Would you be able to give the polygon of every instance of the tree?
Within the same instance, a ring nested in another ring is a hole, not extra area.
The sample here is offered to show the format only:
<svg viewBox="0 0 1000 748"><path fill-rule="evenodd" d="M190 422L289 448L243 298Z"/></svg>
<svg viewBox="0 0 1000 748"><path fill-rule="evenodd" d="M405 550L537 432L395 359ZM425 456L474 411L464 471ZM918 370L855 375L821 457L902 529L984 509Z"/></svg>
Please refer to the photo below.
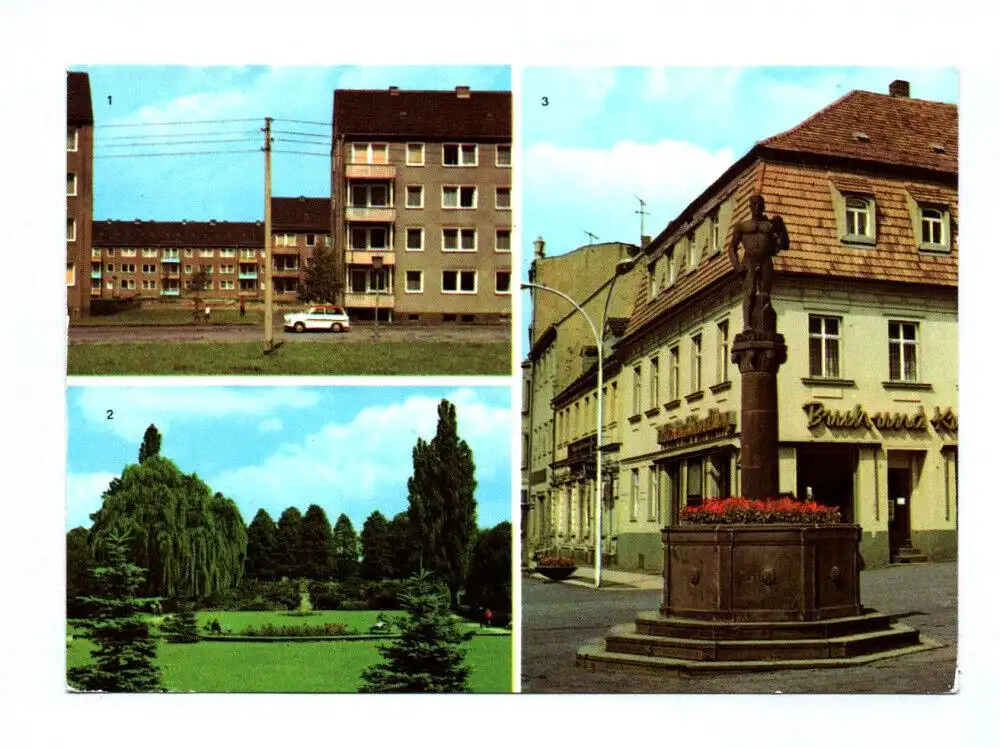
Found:
<svg viewBox="0 0 1000 748"><path fill-rule="evenodd" d="M199 265L192 274L189 280L189 287L194 295L194 313L196 322L200 321L201 295L209 286L210 278L206 267Z"/></svg>
<svg viewBox="0 0 1000 748"><path fill-rule="evenodd" d="M450 613L447 591L435 585L427 573L422 573L410 582L409 588L402 596L403 605L410 615L396 618L395 623L400 632L399 638L379 647L385 661L363 671L361 691L372 693L385 692L408 693L455 693L468 692L467 681L470 669L464 664L465 651L462 644L472 637L472 632L463 632L455 618Z"/></svg>
<svg viewBox="0 0 1000 748"><path fill-rule="evenodd" d="M373 580L388 578L392 576L392 551L389 521L376 509L365 521L360 536L362 558L360 566L360 574L364 579Z"/></svg>
<svg viewBox="0 0 1000 748"><path fill-rule="evenodd" d="M250 578L266 581L271 581L279 578L277 571L278 560L277 555L277 527L266 510L260 509L255 516L247 530L247 552L245 566L245 575Z"/></svg>
<svg viewBox="0 0 1000 748"><path fill-rule="evenodd" d="M333 531L333 543L334 551L333 560L335 577L340 580L350 579L358 574L358 537L348 516L342 513L338 518Z"/></svg>
<svg viewBox="0 0 1000 748"><path fill-rule="evenodd" d="M314 504L309 506L302 520L301 529L301 546L303 566L303 575L309 579L319 581L325 581L331 579L334 574L334 539L328 518L323 509Z"/></svg>
<svg viewBox="0 0 1000 748"><path fill-rule="evenodd" d="M303 576L302 539L302 515L296 507L289 507L280 516L277 526L275 555L277 576L291 579Z"/></svg>
<svg viewBox="0 0 1000 748"><path fill-rule="evenodd" d="M159 457L162 443L162 436L153 423L145 431L138 455L138 462L141 463L151 457Z"/></svg>
<svg viewBox="0 0 1000 748"><path fill-rule="evenodd" d="M429 443L419 438L413 452L413 475L408 481L410 521L414 535L419 541L421 568L437 572L447 582L453 607L457 605L458 594L466 575L472 538L476 528L475 469L472 452L467 443L458 436L455 405L443 399L438 407L438 421L436 435Z"/></svg>
<svg viewBox="0 0 1000 748"><path fill-rule="evenodd" d="M84 616L88 608L79 598L92 594L91 580L93 565L93 557L88 540L88 532L86 528L78 527L68 531L66 538L66 558L67 566L66 589L67 618Z"/></svg>
<svg viewBox="0 0 1000 748"><path fill-rule="evenodd" d="M494 527L479 533L472 551L469 573L465 586L466 592L466 601L473 605L507 613L512 610L511 597L511 547L512 539L510 522L503 522Z"/></svg>
<svg viewBox="0 0 1000 748"><path fill-rule="evenodd" d="M336 300L337 293L343 285L336 275L336 261L332 248L325 246L316 246L311 260L305 267L298 293L298 300L304 302L324 302L331 303Z"/></svg>
<svg viewBox="0 0 1000 748"><path fill-rule="evenodd" d="M235 503L220 493L215 493L195 474L185 474L166 457L147 455L141 463L127 466L120 477L113 479L104 494L101 508L93 514L89 541L98 562L105 560L108 539L116 527L128 532L131 544L130 555L134 562L148 571L142 594L172 598L197 599L237 586L242 576L247 545L247 529Z"/></svg>
<svg viewBox="0 0 1000 748"><path fill-rule="evenodd" d="M413 575L419 570L419 544L411 531L411 525L408 512L401 512L395 516L389 524L388 530L391 553L391 577L397 579L403 579Z"/></svg>
<svg viewBox="0 0 1000 748"><path fill-rule="evenodd" d="M200 638L193 606L189 603L178 603L176 612L169 617L162 628L167 635L167 641L174 643L197 643Z"/></svg>
<svg viewBox="0 0 1000 748"><path fill-rule="evenodd" d="M98 593L83 598L95 609L89 617L73 620L74 624L84 629L86 638L98 646L89 665L69 669L68 682L77 689L115 692L138 692L161 691L159 670L155 664L156 642L150 635L148 626L140 611L155 599L138 597L137 592L144 584L144 570L129 560L128 553L130 546L128 535L116 527L105 538L106 565L93 569L94 586Z"/></svg>

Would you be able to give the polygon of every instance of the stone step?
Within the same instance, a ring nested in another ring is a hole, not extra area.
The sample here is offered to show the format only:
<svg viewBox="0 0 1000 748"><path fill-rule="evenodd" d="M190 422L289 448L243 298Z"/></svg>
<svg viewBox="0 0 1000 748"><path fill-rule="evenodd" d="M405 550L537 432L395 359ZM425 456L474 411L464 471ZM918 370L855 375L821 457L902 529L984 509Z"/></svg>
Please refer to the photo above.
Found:
<svg viewBox="0 0 1000 748"><path fill-rule="evenodd" d="M818 639L889 629L892 622L892 616L875 611L867 611L863 615L812 621L756 622L750 621L719 621L663 616L657 611L639 612L635 620L636 633L649 635L708 640L765 640Z"/></svg>
<svg viewBox="0 0 1000 748"><path fill-rule="evenodd" d="M616 626L606 638L606 651L614 653L703 661L731 661L812 660L851 657L918 644L920 636L916 630L902 625L892 625L888 629L833 637L811 639L703 640L681 637L651 636L637 633L633 624Z"/></svg>
<svg viewBox="0 0 1000 748"><path fill-rule="evenodd" d="M900 548L892 558L890 563L924 563L928 561L928 556L922 553L918 548L907 547L905 548Z"/></svg>

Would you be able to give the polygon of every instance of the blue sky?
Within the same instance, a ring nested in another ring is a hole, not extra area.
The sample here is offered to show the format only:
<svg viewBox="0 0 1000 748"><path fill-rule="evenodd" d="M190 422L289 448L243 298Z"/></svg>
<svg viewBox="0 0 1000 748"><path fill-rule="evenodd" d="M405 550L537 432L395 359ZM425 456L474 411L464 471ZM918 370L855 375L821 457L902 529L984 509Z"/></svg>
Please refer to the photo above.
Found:
<svg viewBox="0 0 1000 748"><path fill-rule="evenodd" d="M951 102L958 101L958 73L954 69L930 68L784 67L775 68L585 67L527 68L522 70L521 129L523 195L522 272L525 279L533 254L532 241L542 235L548 256L561 254L589 242L587 230L603 241L640 242L639 197L646 201L645 233L655 236L692 200L756 142L790 128L854 88L886 93L892 79L909 80L912 97ZM526 316L531 307L525 294Z"/></svg>
<svg viewBox="0 0 1000 748"><path fill-rule="evenodd" d="M357 531L375 508L390 518L407 507L407 480L412 473L412 449L418 437L432 438L436 429L438 404L443 397L456 405L460 436L470 444L476 465L479 526L492 526L511 517L511 431L514 426L508 387L400 387L396 386L270 387L144 386L140 387L70 386L68 392L67 528L90 525L89 515L101 506L101 494L126 465L135 462L145 428L153 422L163 434L162 453L187 473L196 472L212 488L235 500L247 524L262 507L276 520L287 506L297 506L303 513L312 502L322 506L333 523L342 512L348 515Z"/></svg>
<svg viewBox="0 0 1000 748"><path fill-rule="evenodd" d="M453 89L457 84L485 90L510 90L510 66L414 66L392 67L370 66L312 67L279 66L199 67L173 66L71 66L89 72L95 122L94 219L209 220L263 220L263 117L273 117L272 195L279 196L330 196L329 158L333 91L337 88L380 88ZM192 156L137 156L150 153L181 153L190 151L245 151ZM281 151L307 151L325 155L300 155ZM203 124L166 125L183 122L198 122Z"/></svg>

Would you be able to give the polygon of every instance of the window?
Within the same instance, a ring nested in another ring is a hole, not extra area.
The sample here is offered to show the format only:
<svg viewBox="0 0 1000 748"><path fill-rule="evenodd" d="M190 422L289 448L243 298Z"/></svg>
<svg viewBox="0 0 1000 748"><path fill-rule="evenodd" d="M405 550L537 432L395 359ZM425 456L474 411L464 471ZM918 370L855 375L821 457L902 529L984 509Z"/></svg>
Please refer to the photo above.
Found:
<svg viewBox="0 0 1000 748"><path fill-rule="evenodd" d="M496 147L496 156L495 165L499 167L511 167L511 144L498 144Z"/></svg>
<svg viewBox="0 0 1000 748"><path fill-rule="evenodd" d="M66 282L68 287L75 286L75 263L66 263Z"/></svg>
<svg viewBox="0 0 1000 748"><path fill-rule="evenodd" d="M889 329L889 380L894 381L917 382L917 323L890 321L888 325Z"/></svg>
<svg viewBox="0 0 1000 748"><path fill-rule="evenodd" d="M630 489L630 521L637 521L639 513L639 496L640 480L639 469L635 468L632 471L632 477Z"/></svg>
<svg viewBox="0 0 1000 748"><path fill-rule="evenodd" d="M423 270L407 270L405 274L405 293L423 293Z"/></svg>
<svg viewBox="0 0 1000 748"><path fill-rule="evenodd" d="M477 287L477 272L474 270L444 270L442 273L442 293L471 294L476 293Z"/></svg>
<svg viewBox="0 0 1000 748"><path fill-rule="evenodd" d="M67 172L67 196L77 196L77 177L75 173L71 172Z"/></svg>
<svg viewBox="0 0 1000 748"><path fill-rule="evenodd" d="M676 247L672 247L667 255L668 275L668 285L671 285L675 282L677 273L677 266L678 258L675 251Z"/></svg>
<svg viewBox="0 0 1000 748"><path fill-rule="evenodd" d="M142 290L155 290L157 286L155 279L143 279L142 282Z"/></svg>
<svg viewBox="0 0 1000 748"><path fill-rule="evenodd" d="M476 208L477 202L477 191L475 186L444 186L442 189L442 207L450 209L472 209Z"/></svg>
<svg viewBox="0 0 1000 748"><path fill-rule="evenodd" d="M717 323L717 353L718 357L717 372L717 383L725 382L729 380L728 372L729 356L729 344L728 340L729 324L728 320L722 320Z"/></svg>
<svg viewBox="0 0 1000 748"><path fill-rule="evenodd" d="M240 249L240 256L241 260L252 260L256 258L256 250L252 249Z"/></svg>
<svg viewBox="0 0 1000 748"><path fill-rule="evenodd" d="M388 146L384 143L352 143L352 163L383 164L388 164Z"/></svg>
<svg viewBox="0 0 1000 748"><path fill-rule="evenodd" d="M353 183L350 188L350 207L389 207L389 188L387 184L383 184Z"/></svg>
<svg viewBox="0 0 1000 748"><path fill-rule="evenodd" d="M870 238L874 236L873 230L874 226L873 215L874 200L858 196L847 196L845 203L846 231L847 237L857 237Z"/></svg>
<svg viewBox="0 0 1000 748"><path fill-rule="evenodd" d="M633 367L633 373L632 382L633 386L632 411L633 416L641 412L641 381L642 375L641 364Z"/></svg>
<svg viewBox="0 0 1000 748"><path fill-rule="evenodd" d="M474 144L442 144L442 164L445 166L476 166L478 161L477 152L477 146Z"/></svg>
<svg viewBox="0 0 1000 748"><path fill-rule="evenodd" d="M713 255L717 253L721 250L720 235L720 224L719 211L715 209L710 218L710 253Z"/></svg>
<svg viewBox="0 0 1000 748"><path fill-rule="evenodd" d="M511 209L511 187L497 187L495 205L496 209L507 210Z"/></svg>
<svg viewBox="0 0 1000 748"><path fill-rule="evenodd" d="M120 248L120 257L137 257L137 248ZM155 253L153 256L155 257Z"/></svg>
<svg viewBox="0 0 1000 748"><path fill-rule="evenodd" d="M76 219L71 217L67 217L66 222L67 241L72 242L76 241Z"/></svg>
<svg viewBox="0 0 1000 748"><path fill-rule="evenodd" d="M691 337L691 392L695 393L700 391L702 387L702 336L699 334Z"/></svg>
<svg viewBox="0 0 1000 748"><path fill-rule="evenodd" d="M840 376L839 362L840 318L815 315L809 315L809 375L815 377L836 378Z"/></svg>
<svg viewBox="0 0 1000 748"><path fill-rule="evenodd" d="M220 266L220 274L234 274L235 270L235 266L231 264L224 264ZM288 267L287 264L284 266L279 265L278 268L280 270L295 270L297 267Z"/></svg>
<svg viewBox="0 0 1000 748"><path fill-rule="evenodd" d="M157 257L157 250L154 248L144 248L142 251L142 256L145 258L153 258ZM125 256L125 250L122 251L122 256Z"/></svg>
<svg viewBox="0 0 1000 748"><path fill-rule="evenodd" d="M502 229L498 228L495 233L495 252L511 252L511 230L506 228Z"/></svg>
<svg viewBox="0 0 1000 748"><path fill-rule="evenodd" d="M162 249L162 258L166 259L179 260L179 251L176 249Z"/></svg>
<svg viewBox="0 0 1000 748"><path fill-rule="evenodd" d="M76 152L78 149L78 129L74 127L67 127L67 152Z"/></svg>
<svg viewBox="0 0 1000 748"><path fill-rule="evenodd" d="M120 282L120 288L126 290L136 290L136 281L133 279L122 279Z"/></svg>
<svg viewBox="0 0 1000 748"><path fill-rule="evenodd" d="M193 270L193 266L187 263L184 267L184 273L187 274L192 274Z"/></svg>
<svg viewBox="0 0 1000 748"><path fill-rule="evenodd" d="M142 264L142 274L154 274L157 272L157 268L155 264Z"/></svg>
<svg viewBox="0 0 1000 748"><path fill-rule="evenodd" d="M692 231L688 236L687 243L688 241L687 247L688 269L690 271L696 269L698 261L695 235Z"/></svg>
<svg viewBox="0 0 1000 748"><path fill-rule="evenodd" d="M659 360L658 356L650 357L650 384L649 403L648 407L651 409L657 407L659 400Z"/></svg>
<svg viewBox="0 0 1000 748"><path fill-rule="evenodd" d="M190 258L194 256L194 250L192 249L185 249L184 252L184 256L188 258ZM151 250L153 251L155 252L155 250ZM155 254L154 255L151 256L155 256Z"/></svg>
<svg viewBox="0 0 1000 748"><path fill-rule="evenodd" d="M228 249L220 249L220 257L225 258L234 258L236 253L234 248L230 248Z"/></svg>
<svg viewBox="0 0 1000 748"><path fill-rule="evenodd" d="M406 208L423 208L423 189L422 185L408 185L406 188Z"/></svg>
<svg viewBox="0 0 1000 748"><path fill-rule="evenodd" d="M921 234L921 241L920 248L925 249L946 249L950 246L949 217L945 209L934 207L922 207L920 228Z"/></svg>
<svg viewBox="0 0 1000 748"><path fill-rule="evenodd" d="M447 228L442 230L442 247L443 251L461 252L475 252L477 247L476 236L476 229L467 229Z"/></svg>
<svg viewBox="0 0 1000 748"><path fill-rule="evenodd" d="M499 294L509 294L511 291L511 271L507 270L497 270L495 276L495 292Z"/></svg>
<svg viewBox="0 0 1000 748"><path fill-rule="evenodd" d="M199 256L203 258L214 258L214 250L210 249L201 249L199 252Z"/></svg>
<svg viewBox="0 0 1000 748"><path fill-rule="evenodd" d="M221 290L234 290L235 284L233 280L220 280L219 286Z"/></svg>
<svg viewBox="0 0 1000 748"><path fill-rule="evenodd" d="M314 247L316 243L316 235L312 233L306 233L306 246Z"/></svg>
<svg viewBox="0 0 1000 748"><path fill-rule="evenodd" d="M648 267L647 271L648 287L648 295L649 299L653 299L657 294L659 289L658 286L657 262L655 259Z"/></svg>
<svg viewBox="0 0 1000 748"><path fill-rule="evenodd" d="M415 166L424 166L424 143L406 143L406 165Z"/></svg>
<svg viewBox="0 0 1000 748"><path fill-rule="evenodd" d="M656 466L651 466L648 471L647 510L647 521L659 521L659 508L658 504L659 488L659 475Z"/></svg>
<svg viewBox="0 0 1000 748"><path fill-rule="evenodd" d="M686 504L690 506L695 506L702 503L702 483L703 469L702 460L696 458L687 462L687 479Z"/></svg>
<svg viewBox="0 0 1000 748"><path fill-rule="evenodd" d="M424 232L422 228L406 228L406 251L423 251L424 247Z"/></svg>
<svg viewBox="0 0 1000 748"><path fill-rule="evenodd" d="M386 250L388 247L388 233L386 228L377 226L369 227L362 227L356 226L351 228L350 233L351 249L356 250Z"/></svg>
<svg viewBox="0 0 1000 748"><path fill-rule="evenodd" d="M674 401L679 399L679 346L674 346L669 349L670 365L668 384L668 401Z"/></svg>

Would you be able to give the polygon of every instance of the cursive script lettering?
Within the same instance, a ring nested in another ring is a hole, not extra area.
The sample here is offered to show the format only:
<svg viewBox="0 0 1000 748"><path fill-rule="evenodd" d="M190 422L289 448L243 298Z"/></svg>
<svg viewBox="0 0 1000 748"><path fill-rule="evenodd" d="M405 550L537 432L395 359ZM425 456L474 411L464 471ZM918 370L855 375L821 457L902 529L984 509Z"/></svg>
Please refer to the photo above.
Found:
<svg viewBox="0 0 1000 748"><path fill-rule="evenodd" d="M924 431L930 422L937 429L957 430L957 416L949 409L943 414L936 407L934 417L929 421L922 406L918 406L917 412L913 414L882 412L869 413L859 404L849 411L844 411L829 409L822 403L813 401L803 405L809 429L824 426L828 428L845 428L856 429ZM954 422L954 429L949 425Z"/></svg>

